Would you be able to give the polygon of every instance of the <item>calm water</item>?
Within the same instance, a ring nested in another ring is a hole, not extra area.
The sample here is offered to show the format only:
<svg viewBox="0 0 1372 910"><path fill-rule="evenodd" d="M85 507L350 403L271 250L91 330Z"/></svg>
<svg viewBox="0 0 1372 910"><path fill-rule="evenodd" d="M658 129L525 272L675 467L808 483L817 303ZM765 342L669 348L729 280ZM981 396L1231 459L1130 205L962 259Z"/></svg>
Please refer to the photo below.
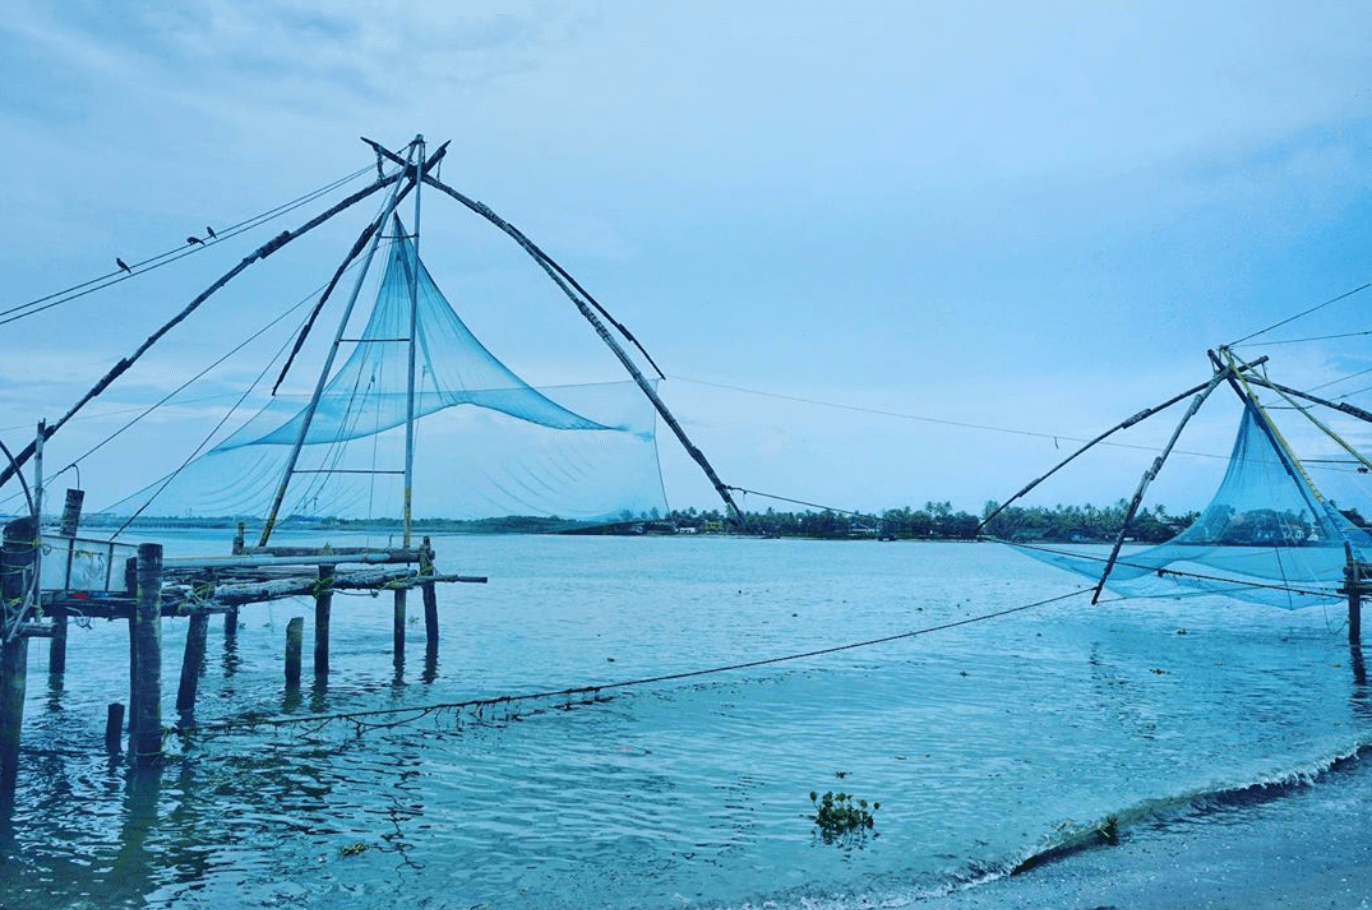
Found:
<svg viewBox="0 0 1372 910"><path fill-rule="evenodd" d="M594 705L550 698L477 712L445 709L396 728L364 730L342 723L176 739L160 776L133 776L101 750L106 703L127 700L127 626L100 621L72 632L68 674L60 688L48 683L44 642L33 643L18 809L0 836L0 906L19 908L151 906L234 907L631 908L900 905L989 874L1117 816L1124 825L1183 812L1208 795L1313 774L1372 739L1367 694L1354 680L1340 606L1294 613L1203 598L1089 605L1089 595L891 643L700 677L606 690ZM398 677L391 664L390 598L335 597L333 671L324 689L308 687L310 603L300 600L245 608L235 650L214 621L198 720L436 704L618 682L776 657L897 634L1024 605L1076 590L1078 579L992 545L840 543L684 538L459 537L436 540L440 571L490 575L490 584L441 588L443 641L437 665L425 665L422 621L411 626L409 663ZM873 835L829 844L812 829L809 793L831 789L881 803ZM287 694L280 665L287 620L299 614L307 619L306 689ZM172 718L185 622L164 622L164 718ZM228 552L228 533L170 542L167 553Z"/></svg>

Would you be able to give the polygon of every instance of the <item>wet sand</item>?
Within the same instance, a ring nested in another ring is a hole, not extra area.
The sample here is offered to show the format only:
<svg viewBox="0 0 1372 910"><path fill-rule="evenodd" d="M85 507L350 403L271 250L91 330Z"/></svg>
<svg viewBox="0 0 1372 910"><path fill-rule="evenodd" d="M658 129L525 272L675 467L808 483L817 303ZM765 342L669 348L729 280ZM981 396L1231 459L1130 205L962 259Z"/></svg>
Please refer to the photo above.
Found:
<svg viewBox="0 0 1372 910"><path fill-rule="evenodd" d="M1364 910L1372 907L1372 771L1364 763L1266 803L1225 809L1144 825L1126 833L1117 846L1093 848L1041 866L1017 876L994 880L916 905L934 910L1004 910L1008 908L1044 908L1048 910L1267 910Z"/></svg>

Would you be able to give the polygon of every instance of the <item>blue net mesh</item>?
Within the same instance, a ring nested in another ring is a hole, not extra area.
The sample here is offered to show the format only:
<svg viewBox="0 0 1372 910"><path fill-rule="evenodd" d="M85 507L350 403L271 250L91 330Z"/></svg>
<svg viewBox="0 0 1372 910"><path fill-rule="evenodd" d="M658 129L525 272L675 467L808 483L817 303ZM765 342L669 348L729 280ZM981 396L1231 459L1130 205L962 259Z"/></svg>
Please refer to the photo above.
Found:
<svg viewBox="0 0 1372 910"><path fill-rule="evenodd" d="M656 412L633 381L534 388L491 353L464 324L416 256L413 244L403 235L390 246L374 309L344 362L330 376L312 419L280 516L371 518L399 516L402 497L412 281L418 277L415 414L417 418L413 511L416 517L475 519L515 515L553 516L581 520L617 519L666 511L655 433ZM105 511L128 515L155 496L147 515L264 517L307 417L308 396L278 396L232 435L167 481L154 484Z"/></svg>
<svg viewBox="0 0 1372 910"><path fill-rule="evenodd" d="M1290 459L1273 436L1273 431L1253 405L1247 403L1224 479L1209 505L1189 527L1165 543L1150 548L1126 547L1111 571L1106 587L1124 596L1161 596L1182 592L1219 593L1247 601L1297 608L1338 598L1349 547L1355 559L1364 560L1372 539L1315 490L1300 465ZM1022 547L1023 553L1099 581L1110 547L1084 547L1068 552L1049 547Z"/></svg>

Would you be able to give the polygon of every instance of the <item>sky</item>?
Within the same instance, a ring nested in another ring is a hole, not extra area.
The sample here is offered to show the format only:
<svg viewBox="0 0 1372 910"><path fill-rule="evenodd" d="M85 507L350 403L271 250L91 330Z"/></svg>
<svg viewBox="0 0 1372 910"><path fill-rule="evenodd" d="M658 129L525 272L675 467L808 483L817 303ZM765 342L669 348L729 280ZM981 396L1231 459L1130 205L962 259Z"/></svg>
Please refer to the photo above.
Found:
<svg viewBox="0 0 1372 910"><path fill-rule="evenodd" d="M396 149L421 133L431 147L451 141L441 179L493 208L550 253L640 339L667 376L660 393L727 483L749 490L746 509L788 508L787 499L861 511L945 501L975 513L1046 471L1081 441L1210 377L1206 350L1263 332L1237 349L1246 358L1267 355L1272 378L1372 408L1368 336L1372 289L1320 307L1372 280L1372 6L1359 2L712 2L320 2L260 0L54 4L12 0L0 22L0 161L8 178L0 224L4 311L175 249L208 226L238 224L374 163L362 135ZM218 275L316 206L110 287L0 326L0 441L16 450ZM511 244L433 194L425 196L423 257L480 337L535 384L619 378L568 304L541 290ZM48 461L65 465L95 444L129 411L156 401L324 282L360 226L332 223L263 264L177 329L50 442ZM256 365L237 362L80 464L89 504L111 503L180 462ZM1180 418L1180 405L1065 470L1033 495L1040 503L1109 503L1129 496ZM1176 507L1200 507L1217 482L1236 427L1235 396L1222 388L1188 428L1150 498ZM672 506L717 506L706 481L664 432L662 464Z"/></svg>

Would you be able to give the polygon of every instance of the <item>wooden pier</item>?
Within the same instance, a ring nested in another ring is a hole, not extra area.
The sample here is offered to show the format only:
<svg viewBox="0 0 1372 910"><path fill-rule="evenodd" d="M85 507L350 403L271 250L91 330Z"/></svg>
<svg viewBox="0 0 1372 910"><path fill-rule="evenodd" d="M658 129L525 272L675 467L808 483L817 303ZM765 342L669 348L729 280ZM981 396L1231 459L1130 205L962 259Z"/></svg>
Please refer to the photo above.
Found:
<svg viewBox="0 0 1372 910"><path fill-rule="evenodd" d="M57 536L39 535L34 518L19 518L6 525L0 559L5 637L0 655L0 792L13 793L20 747L30 638L50 639L49 673L58 676L65 671L69 616L127 621L129 625L129 704L110 704L104 745L113 753L122 750L123 718L128 717L128 758L131 764L153 764L160 760L165 727L162 716L163 663L161 625L168 619L186 619L188 626L177 691L175 728L193 728L197 693L211 617L223 615L225 636L235 635L240 608L288 597L308 596L314 599L313 675L318 682L327 679L330 665L330 615L334 591L393 591L394 659L397 668L404 666L405 597L410 588L421 588L428 657L436 659L439 636L436 585L444 583L485 583L485 577L438 573L430 538L411 548L245 547L242 523L228 556L164 557L162 544L143 543L117 567L120 556L134 548L79 538L75 532L80 503L68 499L72 514ZM294 619L286 631L285 686L298 688L302 673L304 620ZM39 586L38 573L46 580L62 578L61 587Z"/></svg>

